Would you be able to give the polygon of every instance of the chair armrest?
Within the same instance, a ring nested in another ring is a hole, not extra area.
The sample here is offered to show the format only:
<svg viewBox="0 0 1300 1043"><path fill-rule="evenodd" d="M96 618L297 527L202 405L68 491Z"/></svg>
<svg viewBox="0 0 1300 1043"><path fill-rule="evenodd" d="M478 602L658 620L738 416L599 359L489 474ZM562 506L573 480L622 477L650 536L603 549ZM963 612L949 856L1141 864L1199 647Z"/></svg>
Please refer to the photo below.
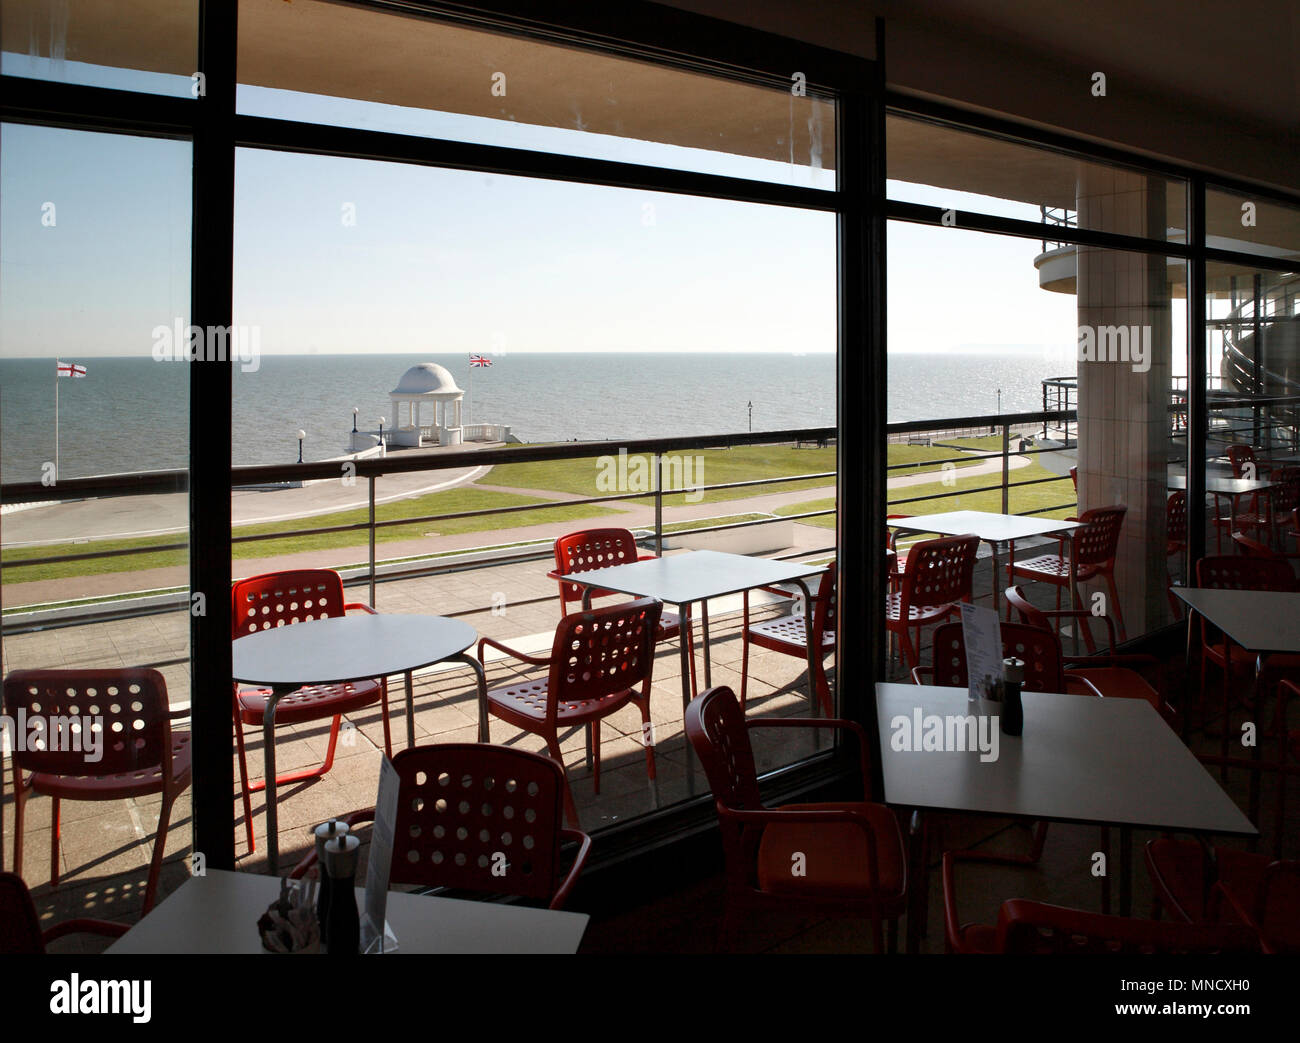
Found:
<svg viewBox="0 0 1300 1043"><path fill-rule="evenodd" d="M1102 697L1102 693L1087 679L1066 673L1065 677L1066 683L1066 694Z"/></svg>
<svg viewBox="0 0 1300 1043"><path fill-rule="evenodd" d="M121 937L128 931L130 925L94 919L78 918L60 922L42 931L42 939L45 944L72 933L88 933L113 938Z"/></svg>
<svg viewBox="0 0 1300 1043"><path fill-rule="evenodd" d="M289 875L289 879L299 879L305 876L308 871L315 866L317 861L314 840L313 845L295 866ZM350 828L365 822L373 821L375 814L375 808L370 808L353 812L340 817Z"/></svg>
<svg viewBox="0 0 1300 1043"><path fill-rule="evenodd" d="M791 718L758 718L745 721L748 728L802 727L807 728L830 728L848 731L854 734L858 741L860 765L863 779L864 794L867 800L872 799L868 787L871 776L866 733L862 726L856 722L844 719L828 718Z"/></svg>
<svg viewBox="0 0 1300 1043"><path fill-rule="evenodd" d="M484 646L490 646L497 649L518 660L534 665L549 665L552 659L548 656L543 658L539 657L529 656L491 638L481 637L478 643L478 658L481 664L485 664L484 653Z"/></svg>
<svg viewBox="0 0 1300 1043"><path fill-rule="evenodd" d="M579 842L579 848L572 865L562 884L553 897L548 908L555 910L562 909L567 902L568 897L580 874L590 853L591 837L580 830L565 828L560 831L561 842Z"/></svg>
<svg viewBox="0 0 1300 1043"><path fill-rule="evenodd" d="M934 667L917 666L912 669L911 674L913 683L917 685L923 685L929 683L921 678L928 677L933 679L934 675Z"/></svg>
<svg viewBox="0 0 1300 1043"><path fill-rule="evenodd" d="M957 862L979 862L1004 865L1013 864L1023 864L1014 856L1005 856L990 852L970 850L945 851L943 857L942 872L945 918L945 936L949 949L954 951L960 948L960 931L961 925L956 902L955 867Z"/></svg>
<svg viewBox="0 0 1300 1043"><path fill-rule="evenodd" d="M345 612L351 610L358 610L373 615L379 615L378 611L370 605L363 603L346 603L343 607Z"/></svg>
<svg viewBox="0 0 1300 1043"><path fill-rule="evenodd" d="M1064 609L1048 611L1040 610L1040 614L1050 619L1067 618L1076 618L1084 620L1085 624L1091 620L1100 620L1106 625L1108 638L1107 647L1112 649L1116 646L1117 638L1114 621L1109 615L1098 616L1086 609Z"/></svg>

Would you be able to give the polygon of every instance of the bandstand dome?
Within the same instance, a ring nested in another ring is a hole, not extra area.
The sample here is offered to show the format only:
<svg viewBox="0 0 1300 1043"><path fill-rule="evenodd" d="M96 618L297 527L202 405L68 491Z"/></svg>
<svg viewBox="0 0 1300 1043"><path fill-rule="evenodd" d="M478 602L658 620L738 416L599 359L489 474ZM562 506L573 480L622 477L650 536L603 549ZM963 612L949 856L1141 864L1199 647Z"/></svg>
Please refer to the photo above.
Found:
<svg viewBox="0 0 1300 1043"><path fill-rule="evenodd" d="M423 363L411 367L405 372L389 396L458 396L463 394L449 371L440 365L433 363Z"/></svg>
<svg viewBox="0 0 1300 1043"><path fill-rule="evenodd" d="M462 417L462 401L465 394L447 369L435 363L422 363L408 368L389 395L393 411L394 427L388 440L393 445L411 447L460 445L463 440ZM430 407L431 417L426 413L422 418L422 407Z"/></svg>

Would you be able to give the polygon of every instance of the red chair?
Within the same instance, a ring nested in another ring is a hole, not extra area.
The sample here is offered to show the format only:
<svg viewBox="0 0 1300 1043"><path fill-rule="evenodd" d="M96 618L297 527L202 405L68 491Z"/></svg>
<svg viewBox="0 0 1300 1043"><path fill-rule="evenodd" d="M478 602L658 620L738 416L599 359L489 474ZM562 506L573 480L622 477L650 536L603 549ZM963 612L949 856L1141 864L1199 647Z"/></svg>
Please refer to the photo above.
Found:
<svg viewBox="0 0 1300 1043"><path fill-rule="evenodd" d="M971 600L974 569L979 540L974 534L921 541L911 547L899 592L886 594L886 629L899 636L904 666L909 670L919 664L920 633L925 625L941 622L958 612L957 603ZM917 644L913 646L909 634L914 627L917 631Z"/></svg>
<svg viewBox="0 0 1300 1043"><path fill-rule="evenodd" d="M1071 479L1076 497L1077 501L1078 489L1078 470L1077 466L1071 466L1069 469L1069 475Z"/></svg>
<svg viewBox="0 0 1300 1043"><path fill-rule="evenodd" d="M389 884L455 889L490 895L510 895L547 903L550 909L563 909L590 853L591 839L586 833L562 826L567 789L563 767L550 757L508 747L469 743L452 743L414 747L400 751L391 761L400 781ZM314 849L292 871L291 877L300 878L317 862ZM564 843L578 843L578 849L567 871L560 854ZM345 816L352 826L374 819L374 808Z"/></svg>
<svg viewBox="0 0 1300 1043"><path fill-rule="evenodd" d="M1207 875L1206 852L1199 842L1162 837L1147 843L1144 856L1153 888L1153 917L1165 911L1178 922L1198 924L1231 923L1247 925L1257 931L1264 953L1300 953L1300 862L1275 860L1266 855L1222 847L1212 849L1212 871Z"/></svg>
<svg viewBox="0 0 1300 1043"><path fill-rule="evenodd" d="M601 528L570 533L556 540L553 548L556 568L548 575L558 580L562 616L570 613L570 603L582 608L584 588L576 584L563 582L559 577L575 572L588 571L652 559L656 555L640 554L633 534L625 528ZM656 643L682 638L681 617L676 613L662 611L656 633ZM687 648L692 698L696 693L696 668L691 628L687 627L685 638ZM614 596L628 597L613 591L593 588L590 592L591 604L598 599Z"/></svg>
<svg viewBox="0 0 1300 1043"><path fill-rule="evenodd" d="M1176 490L1169 495L1166 506L1166 562L1180 554L1187 555L1187 514L1186 493L1182 490ZM1172 569L1167 569L1167 596L1175 620L1182 617L1182 603L1173 593L1175 579Z"/></svg>
<svg viewBox="0 0 1300 1043"><path fill-rule="evenodd" d="M485 664L484 649L489 645L527 664L548 667L547 677L493 688L487 692L488 713L543 739L557 764L565 764L559 742L559 730L592 723L593 791L600 793L600 721L631 702L641 712L648 779L656 778L650 703L657 628L663 603L645 598L564 616L557 627L550 657L528 656L490 638L479 638L478 659ZM570 785L565 786L566 814L575 827L579 821Z"/></svg>
<svg viewBox="0 0 1300 1043"><path fill-rule="evenodd" d="M1101 914L1016 898L1002 903L996 925L962 923L957 908L955 869L957 862L1002 861L973 850L944 853L943 868L946 948L952 954L1101 954L1172 953L1184 954L1260 952L1256 931L1245 925L1211 925L1162 922Z"/></svg>
<svg viewBox="0 0 1300 1043"><path fill-rule="evenodd" d="M1223 495L1215 495L1216 517L1212 520L1216 530L1217 549L1222 553L1222 536L1225 531L1230 533L1238 530L1246 532L1273 528L1268 506L1269 501L1258 493L1247 494L1246 505L1242 510L1237 509L1242 496L1229 495L1230 513L1226 519L1218 512ZM1234 479L1262 480L1270 469L1268 465L1258 460L1254 448L1244 445L1228 446L1226 454L1231 466Z"/></svg>
<svg viewBox="0 0 1300 1043"><path fill-rule="evenodd" d="M171 731L171 720L189 715L187 711L170 711L164 677L153 669L105 668L99 669L17 670L4 679L4 707L12 718L21 712L28 718L83 720L91 717L90 732L99 734L102 747L98 761L88 761L84 748L90 740L60 729L61 741L55 742L52 724L42 749L12 750L15 803L14 871L21 876L23 861L24 814L28 791L52 797L50 888L59 886L60 803L63 799L89 801L122 800L162 794L159 819L142 908L147 913L154 904L173 802L191 784L191 734ZM55 750L54 745L81 747Z"/></svg>
<svg viewBox="0 0 1300 1043"><path fill-rule="evenodd" d="M746 707L749 649L752 644L768 650L795 657L807 663L807 621L802 611L755 624L750 624L748 591L745 593L742 632L742 663L740 704L743 711ZM816 691L824 713L830 717L833 712L829 686L823 662L823 656L836 652L836 565L832 560L821 578L812 606L812 642L817 652L814 656Z"/></svg>
<svg viewBox="0 0 1300 1043"><path fill-rule="evenodd" d="M801 907L822 915L870 918L875 951L885 950L882 921L889 920L889 949L896 949L898 917L904 912L907 892L907 870L902 835L893 812L883 805L866 801L787 805L770 810L761 801L749 732L756 728L831 727L854 733L858 743L864 789L869 787L869 748L864 730L854 722L829 718L776 718L747 720L729 687L711 687L686 709L685 729L706 773L715 799L725 857L726 896L722 948L731 949L733 932L744 914Z"/></svg>
<svg viewBox="0 0 1300 1043"><path fill-rule="evenodd" d="M40 929L39 918L28 889L21 877L12 873L0 872L0 955L44 955L48 943L72 933L90 933L112 938L121 937L128 929L128 925L99 920L81 918L64 921L44 930Z"/></svg>
<svg viewBox="0 0 1300 1043"><path fill-rule="evenodd" d="M1036 626L1002 622L1001 631L1004 658L1020 658L1025 664L1023 691L1073 694L1095 696L1102 695L1089 681L1065 672L1060 639L1054 631ZM947 623L936 628L933 637L933 667L918 666L911 671L914 683L966 688L969 684L962 623Z"/></svg>
<svg viewBox="0 0 1300 1043"><path fill-rule="evenodd" d="M1060 611L1062 590L1071 589L1073 604L1079 605L1078 584L1100 577L1106 581L1121 640L1127 639L1121 606L1114 578L1115 561L1121 531L1127 508L1122 505L1090 509L1078 518L1066 519L1084 523L1066 536L1056 537L1060 544L1059 552L1016 562L1008 568L1009 586L1019 578L1049 583L1056 587L1056 609ZM1085 626L1083 632L1088 652L1096 651L1089 627ZM1071 547L1067 558L1065 549L1067 540Z"/></svg>
<svg viewBox="0 0 1300 1043"><path fill-rule="evenodd" d="M1165 697L1166 687L1163 667L1155 656L1134 654L1118 655L1094 655L1088 656L1063 656L1067 677L1085 680L1102 696L1112 698L1137 698L1146 700L1172 724L1177 713ZM1020 587L1009 587L1004 594L1008 603L1018 613L1023 623L1056 635L1051 619L1059 617L1079 618L1083 621L1092 614L1086 610L1064 610L1059 613L1040 610L1028 601ZM1110 648L1115 648L1114 622L1108 617L1101 617L1107 628ZM1156 679L1154 686L1142 672L1143 668Z"/></svg>
<svg viewBox="0 0 1300 1043"><path fill-rule="evenodd" d="M264 630L316 619L342 617L349 609L378 614L368 604L346 603L340 574L330 569L307 569L257 575L237 582L231 587L233 638L238 639ZM340 684L305 686L278 701L274 716L274 726L332 719L325 761L319 767L303 769L276 776L277 787L296 781L324 776L332 767L342 716L380 703L386 756L392 755L386 678ZM262 729L270 688L233 688L234 726L249 852L255 849L250 795L265 788L265 779L251 783L248 776L243 726Z"/></svg>
<svg viewBox="0 0 1300 1043"><path fill-rule="evenodd" d="M886 528L886 557L889 588L891 592L897 592L901 586L902 576L906 569L907 560L910 548L899 549L897 541L897 535L892 529ZM887 527L890 521L909 518L913 515L893 513L886 516Z"/></svg>

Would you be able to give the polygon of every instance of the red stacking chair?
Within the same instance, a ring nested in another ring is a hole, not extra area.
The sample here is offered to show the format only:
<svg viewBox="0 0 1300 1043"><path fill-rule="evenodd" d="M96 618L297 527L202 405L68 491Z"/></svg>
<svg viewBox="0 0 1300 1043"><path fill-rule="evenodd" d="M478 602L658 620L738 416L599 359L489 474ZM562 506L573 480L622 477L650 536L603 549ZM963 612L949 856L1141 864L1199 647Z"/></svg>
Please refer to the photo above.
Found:
<svg viewBox="0 0 1300 1043"><path fill-rule="evenodd" d="M1146 865L1153 885L1154 917L1163 911L1179 922L1198 924L1226 923L1245 924L1257 931L1264 953L1300 953L1300 862L1276 860L1267 855L1221 847L1211 849L1211 873L1207 875L1207 852L1199 842L1162 837L1145 844Z"/></svg>
<svg viewBox="0 0 1300 1043"><path fill-rule="evenodd" d="M400 782L389 883L444 888L494 895L511 895L546 903L550 909L562 909L589 855L591 840L584 832L562 827L567 787L562 766L550 757L508 747L470 743L451 743L414 747L400 751L391 759ZM314 849L295 868L290 876L300 878L317 862ZM560 851L565 842L575 842L580 846L566 871ZM374 808L345 816L350 826L373 820ZM507 856L503 873L500 854Z"/></svg>
<svg viewBox="0 0 1300 1043"><path fill-rule="evenodd" d="M1102 696L1112 698L1139 698L1147 701L1171 723L1176 718L1176 712L1165 697L1164 670L1155 656L1134 654L1109 655L1065 656L1066 677L1085 680ZM1029 602L1019 587L1009 587L1005 593L1006 601L1020 616L1023 623L1056 634L1050 619L1061 617L1074 617L1086 623L1092 615L1088 610L1064 610L1058 613L1041 610ZM1115 647L1114 623L1109 617L1101 617L1107 626L1110 649ZM1141 671L1146 670L1156 679L1154 686Z"/></svg>
<svg viewBox="0 0 1300 1043"><path fill-rule="evenodd" d="M1014 584L1017 578L1050 583L1057 588L1057 611L1061 608L1061 593L1069 588L1073 593L1073 604L1079 605L1078 584L1100 577L1106 580L1121 640L1126 639L1122 610L1114 578L1115 561L1121 531L1127 508L1123 506L1092 508L1077 518L1066 519L1084 523L1066 536L1056 537L1060 543L1060 552L1016 562L1008 568L1009 584ZM1090 630L1085 626L1083 632L1088 651L1096 651ZM1070 546L1068 558L1065 550L1067 540Z"/></svg>
<svg viewBox="0 0 1300 1043"><path fill-rule="evenodd" d="M1078 489L1078 470L1077 466L1071 466L1069 469L1069 475L1071 479L1076 497L1077 501Z"/></svg>
<svg viewBox="0 0 1300 1043"><path fill-rule="evenodd" d="M376 615L374 608L362 603L346 603L340 574L330 569L307 569L264 574L237 581L232 588L232 622L235 640L271 628L319 619L339 617L353 609ZM276 787L300 780L322 776L331 769L343 715L380 703L386 756L392 755L386 678L338 684L305 686L278 701L274 716L274 726L332 719L325 761L317 768L303 769L276 776ZM234 725L249 851L255 848L250 794L265 789L265 780L249 782L243 728L247 726L262 729L270 689L234 686Z"/></svg>
<svg viewBox="0 0 1300 1043"><path fill-rule="evenodd" d="M1166 562L1180 554L1187 555L1187 516L1186 493L1182 490L1175 490L1168 498L1166 508ZM1175 619L1182 617L1182 603L1173 593L1175 579L1172 569L1167 570L1167 596Z"/></svg>
<svg viewBox="0 0 1300 1043"><path fill-rule="evenodd" d="M484 649L489 645L527 664L548 667L547 677L492 688L487 692L488 713L544 739L557 764L565 764L559 742L559 730L592 723L593 789L599 794L600 770L600 721L631 702L641 713L648 778L653 781L656 777L650 704L657 626L663 604L656 599L645 598L564 616L557 627L550 657L528 656L490 638L480 638L477 657L485 664ZM566 812L575 827L579 820L569 784L565 788Z"/></svg>
<svg viewBox="0 0 1300 1043"><path fill-rule="evenodd" d="M1002 861L974 851L946 852L943 857L946 948L952 954L1101 954L1172 953L1184 954L1260 952L1260 945L1255 930L1240 924L1206 924L1173 923L1100 914L1021 899L1003 901L996 924L963 924L958 913L955 880L956 862Z"/></svg>
<svg viewBox="0 0 1300 1043"><path fill-rule="evenodd" d="M807 633L805 616L801 611L756 624L749 623L749 600L747 591L744 600L744 613L742 631L742 661L740 702L743 711L746 705L749 653L750 644L807 661ZM812 604L812 646L818 650L814 657L815 671L815 688L823 710L828 717L833 713L829 687L822 656L835 653L836 644L836 565L832 560L821 578Z"/></svg>
<svg viewBox="0 0 1300 1043"><path fill-rule="evenodd" d="M44 954L48 943L71 933L90 933L113 938L122 936L128 929L128 925L99 920L81 918L64 921L42 931L39 924L39 918L28 889L22 878L12 873L0 872L0 955L33 955Z"/></svg>
<svg viewBox="0 0 1300 1043"><path fill-rule="evenodd" d="M47 740L42 749L12 750L15 803L14 870L21 876L23 860L24 811L28 792L51 796L51 889L59 885L60 803L62 799L91 801L118 800L162 794L158 826L144 895L143 912L148 912L154 904L172 805L191 782L191 745L189 732L172 732L170 721L189 714L170 710L164 677L153 669L107 668L99 669L15 670L4 681L4 708L11 717L23 711L28 718L100 718L89 727L103 736L100 760L88 763L84 750L87 740L81 740L81 749L53 750L53 732L47 727Z"/></svg>
<svg viewBox="0 0 1300 1043"><path fill-rule="evenodd" d="M561 580L560 576L640 561L653 559L656 555L640 554L633 534L625 528L603 528L579 531L560 537L554 544L555 569L550 575L558 580L562 616L569 614L571 603L580 609L583 603L584 587ZM656 630L656 643L676 639L686 640L692 697L696 694L696 668L691 627L683 637L680 615L663 610ZM613 596L628 597L613 591L593 588L590 592L592 606L599 599Z"/></svg>
<svg viewBox="0 0 1300 1043"><path fill-rule="evenodd" d="M1000 626L1004 658L1015 657L1025 661L1025 674L1022 690L1027 691L1097 696L1101 694L1090 682L1066 673L1059 636L1052 630L1031 625L1002 622ZM918 666L912 670L913 683L965 688L969 685L962 623L947 623L936 628L933 637L933 667Z"/></svg>
<svg viewBox="0 0 1300 1043"><path fill-rule="evenodd" d="M1224 518L1217 513L1222 496L1215 496L1216 516L1213 520L1216 529L1217 549L1222 552L1222 532L1261 530L1272 525L1268 512L1268 500L1257 493L1248 494L1244 509L1237 509L1242 497L1236 496L1229 497L1231 505L1230 517ZM1258 460L1254 448L1244 445L1228 446L1226 454L1231 465L1233 477L1238 479L1261 480L1270 470L1269 465Z"/></svg>
<svg viewBox="0 0 1300 1043"><path fill-rule="evenodd" d="M684 727L707 776L715 799L725 856L726 898L722 947L729 950L735 928L747 912L802 908L822 915L869 918L876 952L884 951L882 921L889 920L889 948L896 948L898 918L905 911L907 874L902 835L893 812L884 805L863 801L788 805L770 810L761 801L749 732L755 728L832 727L852 732L858 741L864 790L870 786L866 732L854 722L829 718L746 719L730 688L714 686L688 705ZM805 875L791 872L797 855Z"/></svg>
<svg viewBox="0 0 1300 1043"><path fill-rule="evenodd" d="M886 559L890 592L897 592L901 585L902 575L905 571L909 552L909 548L899 549L897 542L897 535L892 529L886 528ZM912 515L893 513L886 516L887 526L890 521L910 518Z"/></svg>
<svg viewBox="0 0 1300 1043"><path fill-rule="evenodd" d="M957 603L971 600L974 569L979 540L974 534L921 541L911 546L899 591L886 595L886 629L899 635L904 666L909 669L919 665L920 631L925 625L941 622L958 612ZM915 627L918 641L913 646L909 633Z"/></svg>

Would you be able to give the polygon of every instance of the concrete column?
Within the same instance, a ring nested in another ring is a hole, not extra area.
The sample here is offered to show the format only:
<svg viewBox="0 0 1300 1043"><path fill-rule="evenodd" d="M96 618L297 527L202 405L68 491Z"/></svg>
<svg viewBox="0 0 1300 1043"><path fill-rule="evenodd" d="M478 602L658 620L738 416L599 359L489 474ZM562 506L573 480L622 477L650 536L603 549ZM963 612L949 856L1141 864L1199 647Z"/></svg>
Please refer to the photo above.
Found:
<svg viewBox="0 0 1300 1043"><path fill-rule="evenodd" d="M1128 635L1132 638L1170 621L1166 594L1165 515L1170 428L1168 407L1171 378L1172 324L1167 262L1165 256L1078 247L1077 302L1081 357L1091 330L1094 359L1078 359L1078 481L1080 510L1121 503L1128 508L1116 562L1116 579ZM1126 233L1142 227L1155 239L1165 236L1166 204L1164 179L1090 166L1078 185L1079 226ZM1128 339L1128 360L1121 354Z"/></svg>

